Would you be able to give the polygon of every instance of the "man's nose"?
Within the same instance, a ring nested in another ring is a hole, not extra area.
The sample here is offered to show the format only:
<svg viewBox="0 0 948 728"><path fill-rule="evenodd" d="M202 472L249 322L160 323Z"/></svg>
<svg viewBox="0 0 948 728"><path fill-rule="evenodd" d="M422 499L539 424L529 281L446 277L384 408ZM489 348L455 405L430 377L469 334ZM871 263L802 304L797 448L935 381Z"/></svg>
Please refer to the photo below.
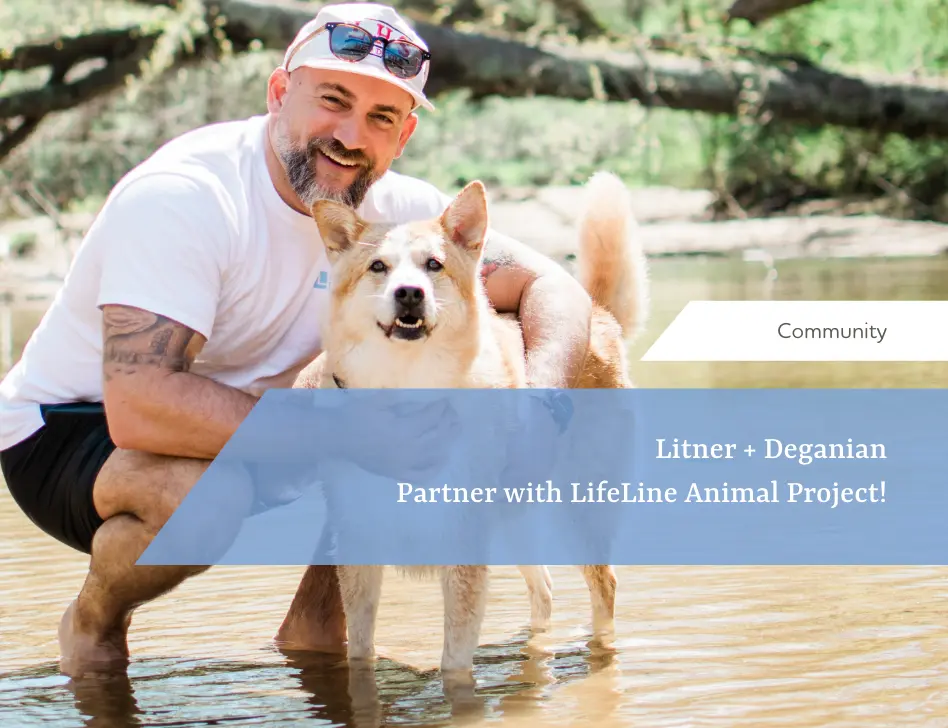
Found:
<svg viewBox="0 0 948 728"><path fill-rule="evenodd" d="M334 138L349 150L355 151L364 149L366 145L364 128L361 122L354 114L339 122L334 132Z"/></svg>

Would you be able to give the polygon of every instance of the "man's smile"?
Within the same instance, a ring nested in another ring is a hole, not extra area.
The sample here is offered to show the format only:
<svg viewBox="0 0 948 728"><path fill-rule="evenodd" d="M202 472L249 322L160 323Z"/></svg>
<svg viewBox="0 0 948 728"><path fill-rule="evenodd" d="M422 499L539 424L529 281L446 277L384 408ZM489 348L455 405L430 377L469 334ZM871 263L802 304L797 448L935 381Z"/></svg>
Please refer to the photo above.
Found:
<svg viewBox="0 0 948 728"><path fill-rule="evenodd" d="M329 151L324 152L321 150L317 150L317 154L326 160L327 160L334 166L351 169L360 166L360 163L355 161L345 159Z"/></svg>

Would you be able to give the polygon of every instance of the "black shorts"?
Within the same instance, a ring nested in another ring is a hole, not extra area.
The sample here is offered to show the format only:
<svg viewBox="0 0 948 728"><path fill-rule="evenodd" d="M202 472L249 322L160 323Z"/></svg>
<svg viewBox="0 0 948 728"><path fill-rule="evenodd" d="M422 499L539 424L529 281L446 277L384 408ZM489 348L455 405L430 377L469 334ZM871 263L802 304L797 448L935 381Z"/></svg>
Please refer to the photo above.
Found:
<svg viewBox="0 0 948 728"><path fill-rule="evenodd" d="M83 553L90 554L93 536L103 521L95 509L93 499L93 484L103 464L116 447L109 435L103 405L94 403L70 403L40 406L45 424L33 435L0 453L0 468L12 497L27 517L42 530L59 541Z"/></svg>

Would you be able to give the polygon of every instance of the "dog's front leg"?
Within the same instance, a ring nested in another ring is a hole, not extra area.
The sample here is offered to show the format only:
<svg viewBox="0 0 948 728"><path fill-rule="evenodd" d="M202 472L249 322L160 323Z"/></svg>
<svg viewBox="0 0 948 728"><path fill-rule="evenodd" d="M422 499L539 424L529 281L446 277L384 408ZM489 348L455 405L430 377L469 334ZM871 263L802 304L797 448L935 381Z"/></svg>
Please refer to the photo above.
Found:
<svg viewBox="0 0 948 728"><path fill-rule="evenodd" d="M607 642L614 634L615 603L617 588L617 579L614 569L609 565L587 565L579 567L587 584L591 598L592 612L593 642Z"/></svg>
<svg viewBox="0 0 948 728"><path fill-rule="evenodd" d="M518 566L528 588L531 616L531 628L538 631L543 631L548 629L550 625L552 612L552 579L547 567L543 565Z"/></svg>
<svg viewBox="0 0 948 728"><path fill-rule="evenodd" d="M340 588L348 630L348 656L350 660L372 660L375 656L375 629L383 576L383 566L338 566L338 573Z"/></svg>
<svg viewBox="0 0 948 728"><path fill-rule="evenodd" d="M442 587L444 599L444 639L442 659L442 677L457 682L473 682L473 656L479 642L480 631L486 608L488 593L488 570L486 566L457 566L445 568L442 574Z"/></svg>

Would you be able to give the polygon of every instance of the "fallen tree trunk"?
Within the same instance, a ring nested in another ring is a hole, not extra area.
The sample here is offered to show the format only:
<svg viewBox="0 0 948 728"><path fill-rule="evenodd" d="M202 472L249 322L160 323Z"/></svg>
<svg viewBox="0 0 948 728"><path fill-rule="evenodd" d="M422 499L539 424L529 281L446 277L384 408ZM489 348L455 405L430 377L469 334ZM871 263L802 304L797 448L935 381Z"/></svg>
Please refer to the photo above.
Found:
<svg viewBox="0 0 948 728"><path fill-rule="evenodd" d="M557 12L558 17L567 22L570 30L580 40L606 35L606 28L592 12L583 0L551 0Z"/></svg>
<svg viewBox="0 0 948 728"><path fill-rule="evenodd" d="M84 51L94 46L89 37L66 38L45 45L15 50L14 57L26 67L43 65L38 60L48 56L55 72L46 85L0 97L0 119L10 119L18 117L35 118L74 107L124 84L127 76L138 75L140 62L145 59L157 40L158 35L134 37L135 28L120 33L94 34L97 41L107 38L118 46L129 44L129 50L124 54L112 51L109 45L105 45L103 50L108 59L105 65L69 83L64 83L62 69L70 69L76 64L102 56L96 54L91 56Z"/></svg>
<svg viewBox="0 0 948 728"><path fill-rule="evenodd" d="M940 88L879 77L862 79L833 73L808 64L769 65L748 61L709 62L660 54L615 54L609 59L572 57L510 40L459 32L448 27L417 21L415 25L434 55L428 88L432 95L464 88L478 96L498 95L508 97L546 96L580 100L602 98L614 101L636 100L644 105L735 116L743 104L742 91L746 84L762 87L758 109L773 118L811 126L833 125L901 134L910 138L935 137L948 138L948 84ZM298 29L318 11L311 3L261 0L214 0L222 15L226 37L245 45L257 37L266 47L282 50L290 43Z"/></svg>
<svg viewBox="0 0 948 728"><path fill-rule="evenodd" d="M0 96L0 162L31 135L48 114L71 109L125 86L129 78L141 76L146 62L162 36L161 30L144 32L137 26L92 32L78 36L58 38L51 41L25 44L0 55L0 75L13 71L27 71L48 66L51 72L45 85ZM209 37L197 39L193 46L176 50L172 65L213 55L215 46ZM76 78L66 81L68 74L84 62L99 60L101 65Z"/></svg>
<svg viewBox="0 0 948 728"><path fill-rule="evenodd" d="M815 0L735 0L728 10L727 15L727 20L742 19L747 20L752 26L756 26L772 18L801 6L812 4Z"/></svg>
<svg viewBox="0 0 948 728"><path fill-rule="evenodd" d="M833 73L805 63L768 64L746 60L707 61L654 53L586 57L560 50L534 47L512 40L459 32L448 27L417 21L416 28L428 43L434 57L428 88L431 95L467 88L476 98L497 95L508 97L548 96L577 100L637 101L647 106L736 116L746 104L745 87L759 88L756 111L770 118L815 127L830 125L904 135L909 138L948 138L948 88L876 78L855 78ZM157 40L157 35L143 35L132 29L103 32L15 49L7 62L10 69L46 65L66 70L80 58L105 57L106 66L69 85L54 77L46 87L0 96L0 119L20 118L34 126L45 114L71 108L122 85L126 76L140 73L140 63ZM283 50L318 8L304 2L256 0L207 0L207 6L217 11L209 27L219 26L237 51L259 40L265 48ZM192 51L177 53L175 64L198 58L215 47L210 38L203 38ZM0 150L9 146L9 137L16 133L20 144L28 133L8 131L8 140L0 140ZM165 0L139 0L160 5Z"/></svg>

